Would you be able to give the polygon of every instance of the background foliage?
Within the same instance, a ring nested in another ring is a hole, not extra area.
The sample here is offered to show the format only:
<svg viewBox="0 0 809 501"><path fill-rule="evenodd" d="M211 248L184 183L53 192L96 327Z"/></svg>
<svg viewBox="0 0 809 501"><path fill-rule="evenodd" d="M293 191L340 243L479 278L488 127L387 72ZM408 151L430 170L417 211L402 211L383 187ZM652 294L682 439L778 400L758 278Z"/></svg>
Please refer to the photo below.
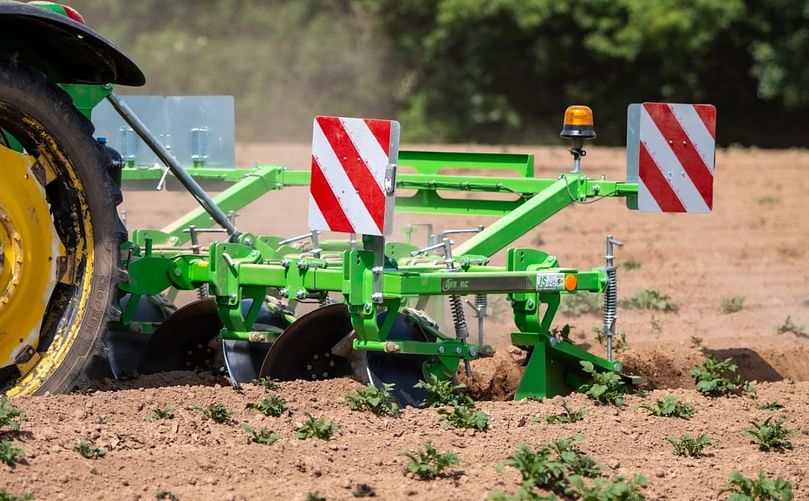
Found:
<svg viewBox="0 0 809 501"><path fill-rule="evenodd" d="M134 2L99 0L72 0L90 24L126 49L147 72L148 86L139 92L162 94L235 94L240 140L308 140L313 114L398 117L408 141L518 143L556 142L562 109L569 103L587 103L595 109L599 144L622 144L627 103L656 100L715 103L719 110L719 142L766 146L809 146L809 137L803 124L809 108L809 0L358 0L141 0Z"/></svg>

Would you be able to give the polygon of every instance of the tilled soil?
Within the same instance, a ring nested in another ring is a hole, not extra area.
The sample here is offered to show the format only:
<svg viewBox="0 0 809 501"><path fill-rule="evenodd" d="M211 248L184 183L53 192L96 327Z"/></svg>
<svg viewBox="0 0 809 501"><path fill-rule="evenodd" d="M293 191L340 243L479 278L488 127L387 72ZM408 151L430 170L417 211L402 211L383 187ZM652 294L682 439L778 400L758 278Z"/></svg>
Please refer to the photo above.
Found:
<svg viewBox="0 0 809 501"><path fill-rule="evenodd" d="M643 376L646 395L629 396L624 410L595 405L581 394L565 397L568 405L588 411L583 422L555 426L531 420L561 411L561 400L509 402L521 375L521 351L508 347L513 325L503 298L492 297L485 341L499 349L493 358L475 361L473 380L464 380L490 417L490 431L473 433L443 429L435 409L407 409L396 419L349 411L342 399L359 385L351 380L282 383L277 392L289 402L289 413L275 419L244 407L259 400L265 390L249 385L238 394L220 378L191 373L161 374L124 382L102 383L94 394L38 397L18 401L28 416L13 442L27 451L27 463L13 468L0 464L0 488L19 494L30 491L40 499L154 499L159 491L169 491L181 499L302 499L313 490L330 499L350 499L357 484L370 484L381 499L484 499L491 491L517 492L519 476L512 468L499 473L495 469L520 443L532 444L581 434L580 446L600 463L608 476L641 473L650 480L645 492L649 499L716 499L734 468L751 477L761 469L791 481L797 499L809 499L809 438L809 259L805 200L809 155L806 151L762 151L735 149L717 152L714 211L708 215L641 214L628 211L619 199L565 209L514 244L553 252L563 265L584 268L603 266L604 234L612 233L626 244L617 251L619 264L633 260L639 267L619 270L619 298L625 298L643 289L655 289L671 297L677 312L619 309L618 332L625 332L628 348L618 356L629 370ZM240 212L237 225L254 233L290 236L306 232L306 197L303 188L274 192ZM706 353L735 360L742 376L757 381L757 397L708 399L694 392L689 370L702 362ZM130 228L163 226L196 205L185 193L127 192L125 204ZM429 483L403 476L403 452L430 440L441 450L456 450L462 461L450 476ZM753 421L772 415L784 417L788 427L798 429L793 449L783 453L759 452L742 431ZM242 145L237 153L241 166L261 160L306 169L311 153L308 145ZM584 163L585 172L619 180L624 177L623 150L592 147ZM307 412L337 420L343 426L336 438L328 442L296 440L294 431ZM670 393L696 405L697 413L691 420L652 417L638 407ZM601 324L598 311L578 316L559 314L556 325L572 324L571 340L597 353L603 353L591 330ZM536 153L538 176L553 177L570 163L564 148L505 147L507 151ZM705 459L675 457L666 438L687 434L707 433L713 442ZM442 229L492 223L492 218L396 215L396 225L431 222ZM273 445L247 444L242 424L269 427L283 437ZM234 414L232 424L214 424L193 409L220 401ZM83 438L109 450L103 459L86 460L71 449ZM173 420L149 420L152 408L168 404L177 409ZM720 310L721 298L744 297L742 310L728 315ZM758 404L776 399L785 405L782 411L759 411ZM486 150L462 145L436 148L447 150ZM778 334L788 319L795 329Z"/></svg>
<svg viewBox="0 0 809 501"><path fill-rule="evenodd" d="M516 492L520 476L511 468L498 473L496 467L522 443L533 445L581 434L580 448L602 465L606 476L643 474L650 481L645 493L649 499L715 499L735 468L750 476L762 469L791 480L797 500L809 496L809 485L804 478L809 466L809 383L788 381L758 384L758 396L708 399L691 390L654 390L643 396L629 396L623 409L596 405L582 394L563 399L571 408L587 410L585 420L572 424L547 425L543 417L561 412L562 397L541 401L483 401L477 406L490 415L488 432L457 431L442 427L437 410L406 408L398 419L349 410L342 398L360 385L351 379L282 383L274 392L288 401L288 412L277 418L267 417L245 406L260 400L267 390L247 384L240 393L210 377L199 377L195 385L109 390L86 395L60 395L18 400L27 416L14 443L26 449L27 464L0 467L0 485L12 493L32 492L40 499L154 499L158 492L169 491L180 499L305 499L306 493L316 491L327 499L351 499L358 484L369 484L380 499L483 499L492 491ZM441 451L456 451L461 461L446 478L422 482L402 474L406 459L399 453L417 448L429 440ZM801 430L793 440L794 449L781 453L759 451L743 433L750 420L762 420L771 415L782 416L789 427ZM638 405L671 394L694 404L697 414L690 420L654 417ZM706 432L713 442L706 458L694 459L675 457L666 438ZM341 427L336 437L329 441L296 439L295 430L308 413L337 421ZM272 445L248 444L242 426L267 427L283 437ZM196 408L219 402L232 412L232 422L219 425L203 417ZM72 449L83 439L109 451L102 459L85 459ZM169 405L176 409L173 419L150 420L152 408ZM779 411L758 410L758 404L776 399L786 407ZM180 374L180 380L191 381L196 375ZM140 384L151 386L151 376L144 376ZM135 380L117 386L125 388L139 384Z"/></svg>

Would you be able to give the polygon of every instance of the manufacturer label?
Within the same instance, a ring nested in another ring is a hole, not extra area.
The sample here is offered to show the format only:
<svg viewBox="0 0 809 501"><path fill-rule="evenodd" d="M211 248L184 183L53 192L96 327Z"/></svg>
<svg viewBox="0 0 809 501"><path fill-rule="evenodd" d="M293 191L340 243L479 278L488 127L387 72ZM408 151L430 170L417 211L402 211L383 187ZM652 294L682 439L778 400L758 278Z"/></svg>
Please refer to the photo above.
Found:
<svg viewBox="0 0 809 501"><path fill-rule="evenodd" d="M536 288L537 291L561 291L564 287L564 273L537 273Z"/></svg>
<svg viewBox="0 0 809 501"><path fill-rule="evenodd" d="M462 277L454 278L445 278L441 280L441 286L442 292L456 292L460 293L479 292L512 292L529 291L533 290L533 285L528 277Z"/></svg>

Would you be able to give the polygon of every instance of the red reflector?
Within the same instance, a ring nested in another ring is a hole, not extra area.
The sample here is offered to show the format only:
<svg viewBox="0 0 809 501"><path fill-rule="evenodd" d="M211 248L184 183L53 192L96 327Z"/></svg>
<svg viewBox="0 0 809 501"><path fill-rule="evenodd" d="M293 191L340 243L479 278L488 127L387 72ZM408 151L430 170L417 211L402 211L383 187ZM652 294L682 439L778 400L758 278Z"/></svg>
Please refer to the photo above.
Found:
<svg viewBox="0 0 809 501"><path fill-rule="evenodd" d="M71 19L81 24L85 24L85 21L81 14L75 9L71 7L66 5L62 5L66 15Z"/></svg>

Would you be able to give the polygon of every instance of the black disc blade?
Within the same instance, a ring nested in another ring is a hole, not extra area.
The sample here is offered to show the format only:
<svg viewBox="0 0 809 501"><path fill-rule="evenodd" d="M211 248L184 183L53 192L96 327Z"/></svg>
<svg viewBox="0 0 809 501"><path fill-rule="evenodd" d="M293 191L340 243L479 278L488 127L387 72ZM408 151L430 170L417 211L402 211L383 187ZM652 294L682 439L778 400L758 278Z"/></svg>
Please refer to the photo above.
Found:
<svg viewBox="0 0 809 501"><path fill-rule="evenodd" d="M377 352L365 352L365 362L368 380L376 387L382 388L383 384L394 384L391 394L398 400L401 405L410 406L420 406L427 397L427 392L419 388L414 388L415 384L425 378L424 364L434 360L434 356L411 355ZM432 336L427 334L415 324L401 314L397 315L387 339L396 340L429 341L435 340ZM385 317L384 313L379 316L380 326Z"/></svg>
<svg viewBox="0 0 809 501"><path fill-rule="evenodd" d="M251 382L259 378L259 373L264 360L272 344L268 342L255 342L236 340L223 340L222 344L226 368L232 381L236 384ZM279 336L289 324L280 314L262 308L253 325L253 330L273 332ZM245 305L244 309L247 310L249 305Z"/></svg>
<svg viewBox="0 0 809 501"><path fill-rule="evenodd" d="M226 368L231 379L235 384L248 383L257 380L259 376L260 369L272 344L270 343L260 343L237 340L223 340L222 343Z"/></svg>
<svg viewBox="0 0 809 501"><path fill-rule="evenodd" d="M216 363L220 349L215 341L222 326L217 314L215 301L211 298L187 304L179 309L167 319L152 335L149 340L139 363L138 370L142 374L150 374L163 371L205 369L212 368Z"/></svg>
<svg viewBox="0 0 809 501"><path fill-rule="evenodd" d="M139 361L148 344L149 336L133 330L111 330L107 332L105 340L107 348L107 357L112 375L116 378L134 374L137 370ZM138 301L132 320L136 322L163 323L177 308L158 297L141 296ZM133 296L126 294L119 302L122 309L126 307Z"/></svg>
<svg viewBox="0 0 809 501"><path fill-rule="evenodd" d="M299 318L278 337L270 349L263 363L259 376L268 378L288 381L298 379L312 380L325 379L350 375L351 369L348 359L334 355L331 351L334 346L352 331L350 317L346 304L332 304L312 311Z"/></svg>

